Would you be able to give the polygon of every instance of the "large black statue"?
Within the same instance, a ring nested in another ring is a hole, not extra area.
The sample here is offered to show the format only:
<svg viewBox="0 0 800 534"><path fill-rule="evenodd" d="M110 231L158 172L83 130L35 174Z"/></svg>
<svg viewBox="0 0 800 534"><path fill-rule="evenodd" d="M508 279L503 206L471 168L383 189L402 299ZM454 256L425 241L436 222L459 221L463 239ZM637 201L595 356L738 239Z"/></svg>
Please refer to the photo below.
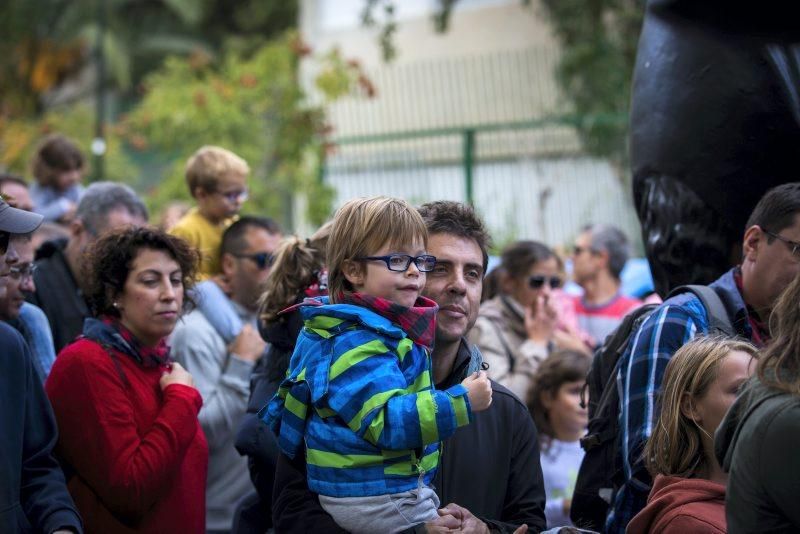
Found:
<svg viewBox="0 0 800 534"><path fill-rule="evenodd" d="M709 283L740 261L742 233L749 213L766 190L781 183L800 180L800 19L796 14L800 5L791 1L734 2L715 0L650 0L648 4L634 72L631 120L631 147L634 199L641 224L645 248L658 292L664 297L672 287L689 283Z"/></svg>

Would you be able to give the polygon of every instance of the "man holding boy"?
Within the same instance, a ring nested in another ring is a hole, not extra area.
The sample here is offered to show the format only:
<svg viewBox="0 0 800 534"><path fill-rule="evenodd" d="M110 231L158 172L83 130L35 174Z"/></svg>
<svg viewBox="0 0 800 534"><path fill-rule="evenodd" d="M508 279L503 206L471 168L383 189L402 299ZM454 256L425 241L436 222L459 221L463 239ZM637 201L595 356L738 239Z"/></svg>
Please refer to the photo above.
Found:
<svg viewBox="0 0 800 534"><path fill-rule="evenodd" d="M220 272L219 252L224 230L235 220L248 195L247 180L250 170L248 164L241 158L232 152L223 148L214 146L203 146L190 157L187 163L185 177L191 195L196 200L197 206L193 208L176 223L169 231L173 235L183 238L200 251L201 259L198 275L201 280L206 279Z"/></svg>
<svg viewBox="0 0 800 534"><path fill-rule="evenodd" d="M491 529L514 533L519 525L527 524L531 533L545 529L545 498L536 430L525 406L505 388L492 382L492 404L487 410L474 414L473 422L457 430L453 436L443 442L441 462L433 484L442 503L451 503L443 508L444 515L426 526L430 532L445 531L449 528L472 532L487 532ZM437 389L444 389L458 383L481 366L481 354L465 341L465 336L475 323L480 303L483 276L488 260L487 250L489 238L483 225L470 207L454 202L433 202L419 209L429 231L428 252L437 258L434 270L428 273L423 295L435 301L440 306L436 318L435 346L432 355L433 374ZM309 491L305 477L303 460L291 460L282 454L278 461L273 502L273 517L276 530L288 532L322 531L342 532L320 506L316 495Z"/></svg>

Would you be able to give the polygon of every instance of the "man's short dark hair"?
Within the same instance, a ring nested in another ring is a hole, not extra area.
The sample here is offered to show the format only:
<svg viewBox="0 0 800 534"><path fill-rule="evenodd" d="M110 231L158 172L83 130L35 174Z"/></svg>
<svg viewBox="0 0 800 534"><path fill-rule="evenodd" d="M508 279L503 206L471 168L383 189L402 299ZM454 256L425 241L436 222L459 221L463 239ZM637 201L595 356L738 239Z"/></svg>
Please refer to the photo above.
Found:
<svg viewBox="0 0 800 534"><path fill-rule="evenodd" d="M452 201L434 201L422 205L418 210L426 224L429 235L438 234L450 234L475 241L481 250L483 258L483 269L485 275L488 264L488 249L491 245L491 238L482 221L471 206L463 203Z"/></svg>
<svg viewBox="0 0 800 534"><path fill-rule="evenodd" d="M776 233L794 224L796 216L800 213L800 182L793 182L774 187L764 194L752 212L747 222L745 230L756 225L769 232ZM768 241L773 240L769 236Z"/></svg>
<svg viewBox="0 0 800 534"><path fill-rule="evenodd" d="M236 254L242 252L246 247L245 235L250 228L262 229L271 234L282 234L282 230L279 224L269 217L245 216L239 219L228 227L223 234L220 249L220 256L226 253Z"/></svg>

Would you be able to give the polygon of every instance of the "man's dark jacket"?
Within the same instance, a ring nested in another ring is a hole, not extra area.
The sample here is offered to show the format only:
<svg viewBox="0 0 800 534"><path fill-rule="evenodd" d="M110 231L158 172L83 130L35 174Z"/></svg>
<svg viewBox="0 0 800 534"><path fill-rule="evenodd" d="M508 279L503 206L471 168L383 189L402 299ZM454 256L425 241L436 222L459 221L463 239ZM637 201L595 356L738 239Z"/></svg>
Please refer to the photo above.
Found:
<svg viewBox="0 0 800 534"><path fill-rule="evenodd" d="M57 440L57 429L51 406L45 394L28 349L20 333L0 321L0 420L2 427L0 434L0 533L51 532L60 528L71 529L75 532L82 533L82 524L66 486L64 475L52 452Z"/></svg>
<svg viewBox="0 0 800 534"><path fill-rule="evenodd" d="M82 332L84 319L91 316L87 303L69 267L64 251L67 243L65 238L44 243L38 250L36 256L37 268L34 272L35 293L29 295L28 300L39 307L45 312L51 327L56 353L69 344Z"/></svg>
<svg viewBox="0 0 800 534"><path fill-rule="evenodd" d="M458 429L455 434L443 442L441 460L433 484L443 506L451 502L463 507L487 524L493 532L513 532L520 524L527 524L531 533L545 530L545 493L540 461L538 435L528 410L522 402L503 386L492 381L493 394L490 409L475 413L472 423ZM343 532L324 511L319 504L317 496L309 490L306 482L304 458L299 454L293 461L281 453L277 465L273 498L273 519L276 532ZM443 389L460 382L466 377L472 355L466 342L462 342L452 373L436 388Z"/></svg>

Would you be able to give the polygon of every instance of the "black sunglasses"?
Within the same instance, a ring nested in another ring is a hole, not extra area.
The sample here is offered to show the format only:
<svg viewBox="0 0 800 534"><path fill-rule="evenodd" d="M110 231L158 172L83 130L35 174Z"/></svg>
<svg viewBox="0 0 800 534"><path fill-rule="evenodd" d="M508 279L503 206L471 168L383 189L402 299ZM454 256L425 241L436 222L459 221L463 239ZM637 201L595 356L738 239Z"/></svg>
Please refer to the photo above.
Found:
<svg viewBox="0 0 800 534"><path fill-rule="evenodd" d="M0 254L6 254L10 240L10 233L0 231Z"/></svg>
<svg viewBox="0 0 800 534"><path fill-rule="evenodd" d="M529 278L529 284L530 288L535 289L540 289L544 286L545 282L548 282L551 289L556 289L562 286L562 279L557 276L552 276L548 277L543 275L534 275Z"/></svg>
<svg viewBox="0 0 800 534"><path fill-rule="evenodd" d="M274 261L274 257L271 253L265 252L261 253L251 254L234 254L232 255L238 258L245 258L254 261L260 270L263 270L272 265Z"/></svg>

